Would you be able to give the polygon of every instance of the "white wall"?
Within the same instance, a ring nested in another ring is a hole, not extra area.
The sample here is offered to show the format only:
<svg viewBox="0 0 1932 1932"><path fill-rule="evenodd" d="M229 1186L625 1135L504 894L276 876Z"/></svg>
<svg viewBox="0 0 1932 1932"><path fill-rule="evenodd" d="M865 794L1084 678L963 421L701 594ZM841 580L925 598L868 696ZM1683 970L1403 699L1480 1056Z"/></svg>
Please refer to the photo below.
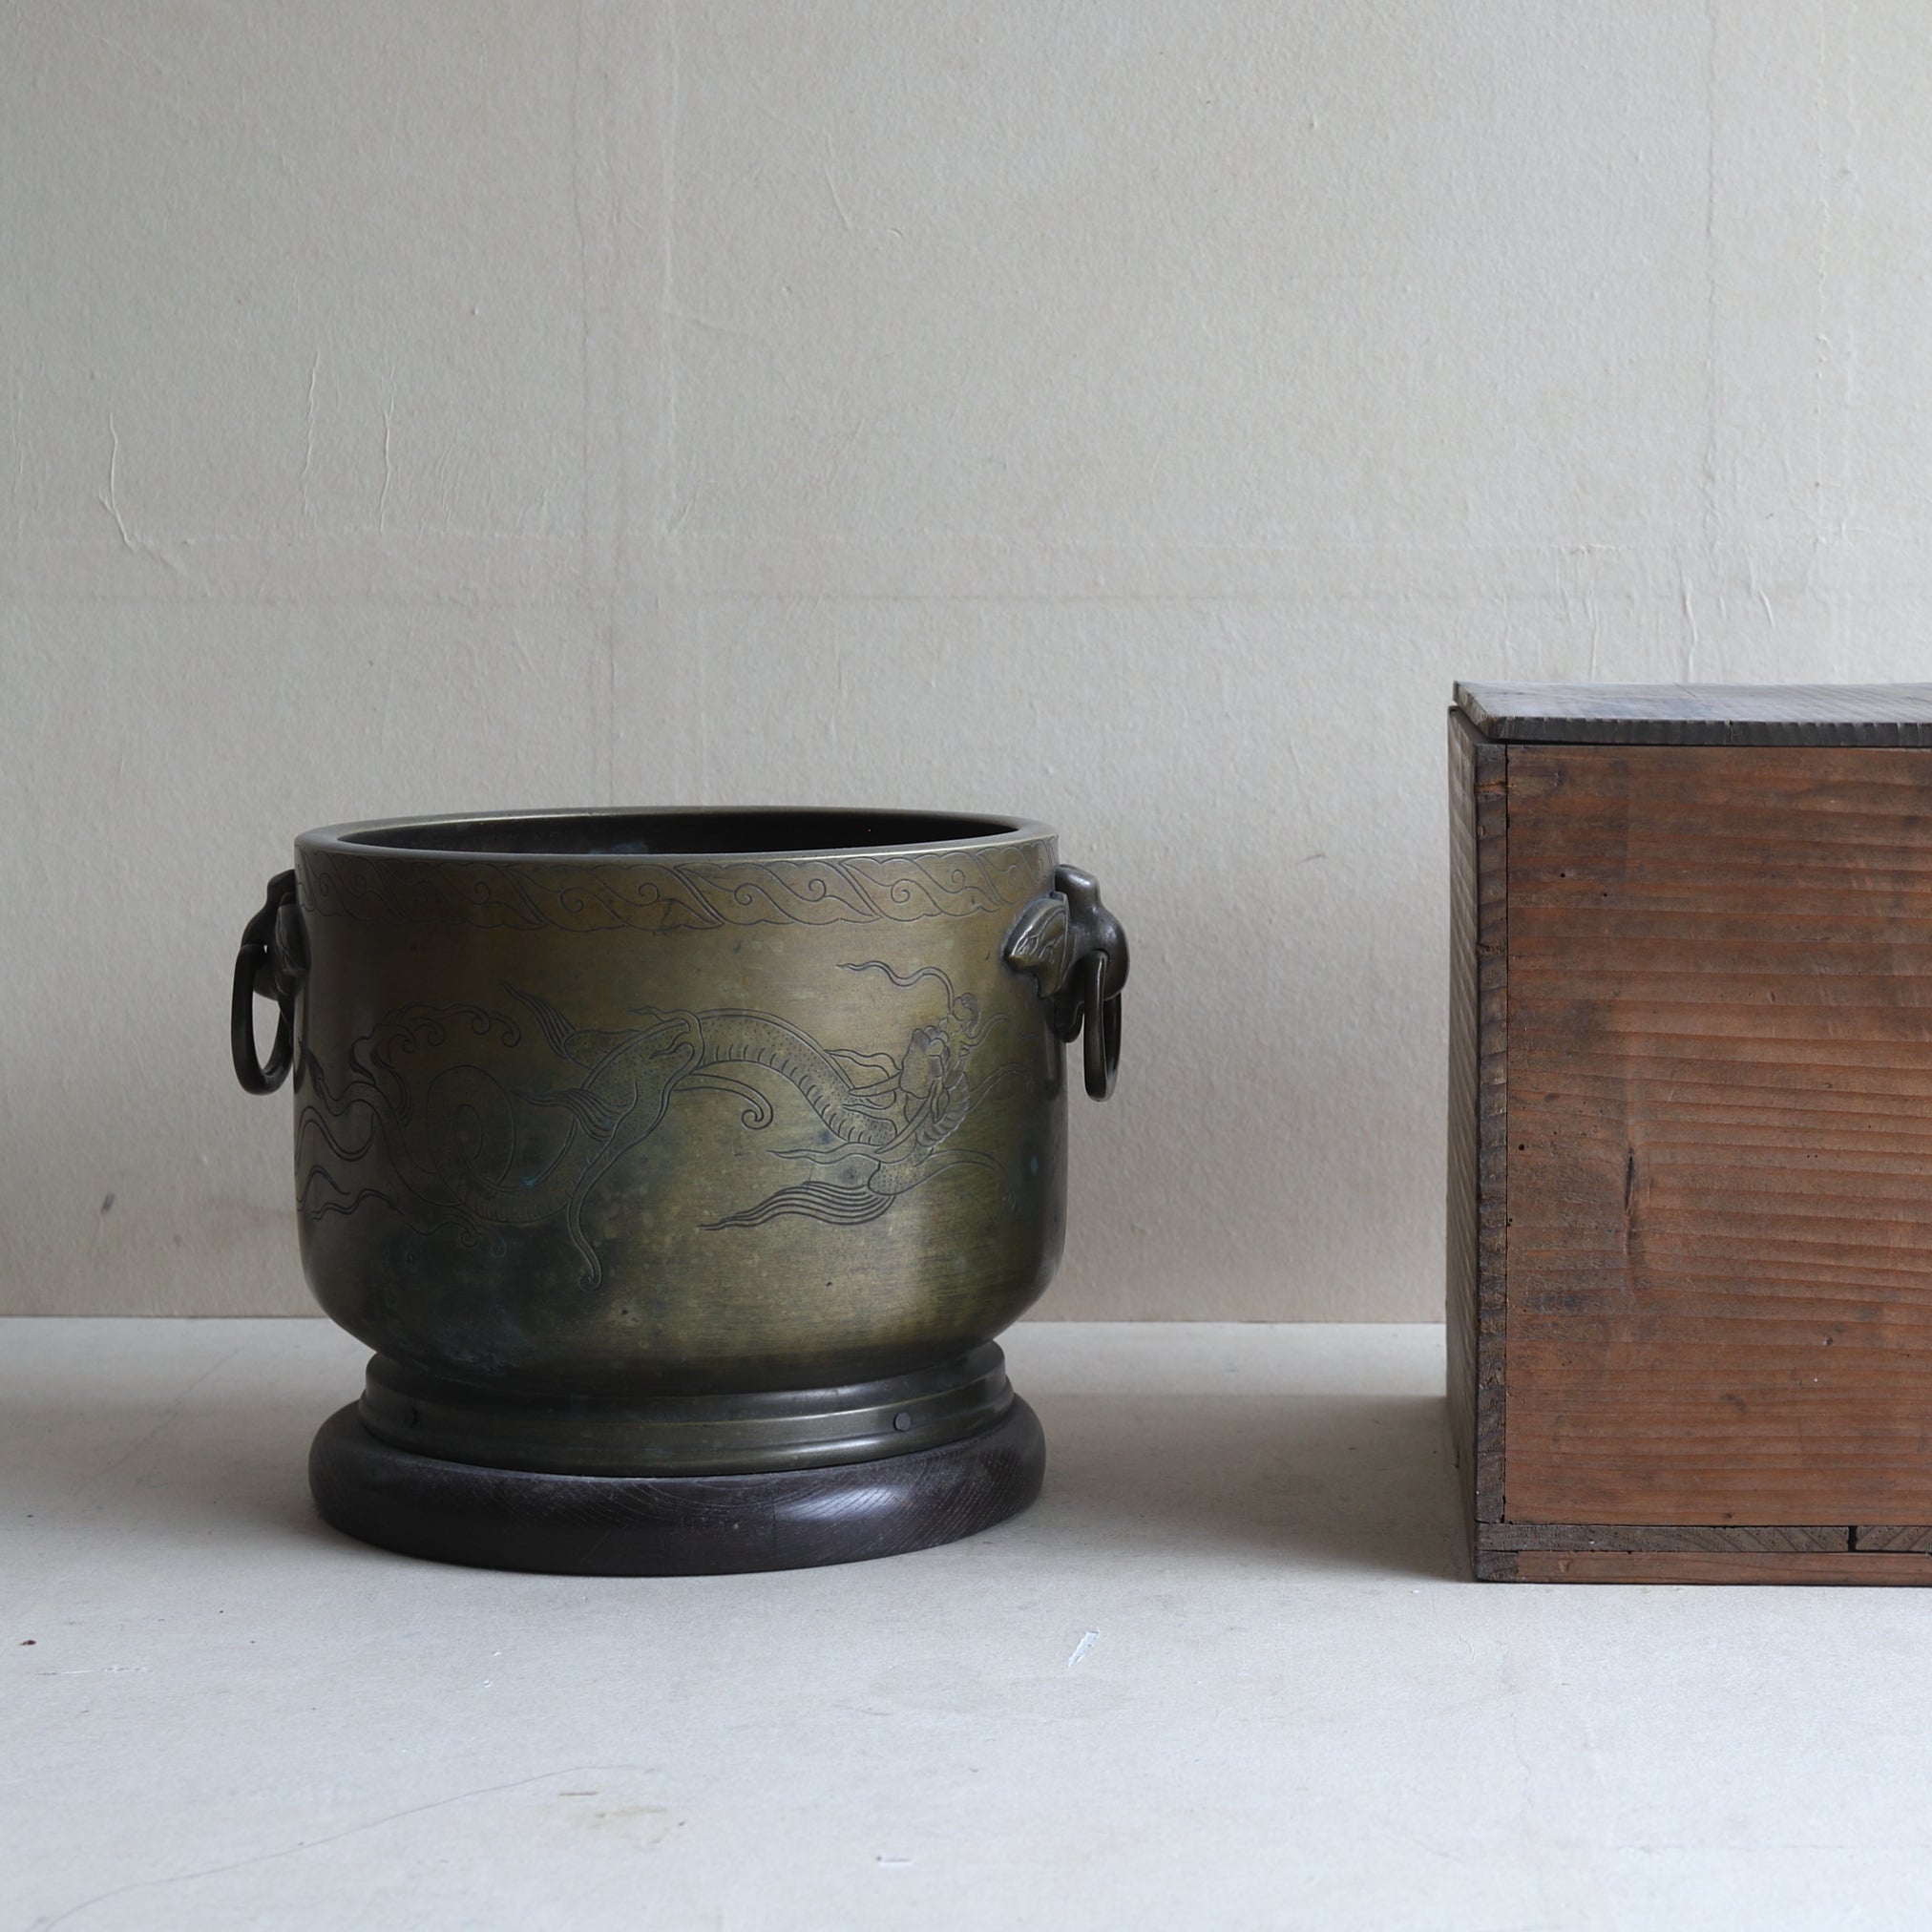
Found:
<svg viewBox="0 0 1932 1932"><path fill-rule="evenodd" d="M1123 1093L1078 1113L1073 1244L1048 1311L1061 1315L1429 1316L1438 1305L1445 960L1442 715L1452 677L1932 678L1932 9L1916 0L827 0L796 5L544 0L23 0L0 12L0 1295L11 1310L299 1311L284 1108L235 1089L223 1041L232 945L299 828L370 813L577 802L879 801L1039 813L1100 876L1137 941Z"/></svg>

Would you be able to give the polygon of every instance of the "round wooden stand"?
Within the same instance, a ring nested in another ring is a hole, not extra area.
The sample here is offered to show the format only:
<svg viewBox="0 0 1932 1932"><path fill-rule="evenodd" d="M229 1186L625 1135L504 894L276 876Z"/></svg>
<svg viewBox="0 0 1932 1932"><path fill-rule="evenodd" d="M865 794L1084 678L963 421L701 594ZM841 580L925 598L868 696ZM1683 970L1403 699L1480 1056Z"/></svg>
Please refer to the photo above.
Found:
<svg viewBox="0 0 1932 1932"><path fill-rule="evenodd" d="M1017 1397L994 1424L958 1440L905 1454L820 1467L731 1475L594 1476L537 1473L449 1460L388 1445L365 1429L354 1403L332 1415L315 1438L309 1463L310 1486L321 1516L339 1530L376 1545L436 1561L514 1570L590 1575L684 1575L739 1573L850 1562L913 1551L969 1536L1022 1511L1040 1493L1044 1468L1043 1438L1032 1408Z"/></svg>

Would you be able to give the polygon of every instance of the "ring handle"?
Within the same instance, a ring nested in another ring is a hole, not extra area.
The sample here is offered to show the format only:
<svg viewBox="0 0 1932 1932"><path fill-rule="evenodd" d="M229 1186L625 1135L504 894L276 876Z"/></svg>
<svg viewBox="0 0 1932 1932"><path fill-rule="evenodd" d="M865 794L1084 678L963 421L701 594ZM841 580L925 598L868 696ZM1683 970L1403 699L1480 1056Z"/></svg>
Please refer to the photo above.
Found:
<svg viewBox="0 0 1932 1932"><path fill-rule="evenodd" d="M251 1094L273 1093L284 1082L294 1060L294 1002L309 964L306 935L298 902L294 872L278 873L268 884L264 903L244 928L235 965L231 996L231 1055L239 1083ZM276 1030L267 1063L262 1065L257 1051L252 1002L257 996L275 1000L278 1008Z"/></svg>
<svg viewBox="0 0 1932 1932"><path fill-rule="evenodd" d="M1102 901L1094 876L1073 866L1060 866L1054 874L1054 891L1028 904L1005 942L1004 958L1014 968L1033 975L1049 1008L1049 1026L1068 1045L1084 1035L1084 1082L1089 1096L1100 1101L1110 1097L1117 1083L1122 1034L1121 995L1127 977L1128 951L1124 929Z"/></svg>
<svg viewBox="0 0 1932 1932"><path fill-rule="evenodd" d="M1122 1036L1121 995L1107 990L1110 955L1094 952L1083 961L1082 989L1084 1084L1090 1098L1102 1101L1110 1098L1117 1083Z"/></svg>

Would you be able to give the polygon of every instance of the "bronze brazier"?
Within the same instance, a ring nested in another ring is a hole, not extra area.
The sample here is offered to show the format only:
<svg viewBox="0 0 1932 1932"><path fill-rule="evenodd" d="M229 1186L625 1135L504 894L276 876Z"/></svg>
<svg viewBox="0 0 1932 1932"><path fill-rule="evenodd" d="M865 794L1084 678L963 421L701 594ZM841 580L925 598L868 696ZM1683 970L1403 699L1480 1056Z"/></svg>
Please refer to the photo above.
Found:
<svg viewBox="0 0 1932 1932"><path fill-rule="evenodd" d="M746 1570L850 1560L940 1544L1003 1520L1038 1494L1044 1459L1039 1422L1010 1387L994 1336L1040 1296L1057 1265L1065 1222L1065 1044L1080 1039L1087 1091L1104 1098L1114 1080L1127 945L1087 874L1056 865L1055 834L1037 823L911 813L613 810L360 824L306 832L245 934L235 970L232 1049L242 1085L265 1093L293 1074L298 1218L305 1276L326 1312L375 1350L363 1397L323 1425L309 1469L321 1514L353 1536L418 1555L517 1568L616 1575ZM259 1061L251 999L279 1007L268 1064Z"/></svg>

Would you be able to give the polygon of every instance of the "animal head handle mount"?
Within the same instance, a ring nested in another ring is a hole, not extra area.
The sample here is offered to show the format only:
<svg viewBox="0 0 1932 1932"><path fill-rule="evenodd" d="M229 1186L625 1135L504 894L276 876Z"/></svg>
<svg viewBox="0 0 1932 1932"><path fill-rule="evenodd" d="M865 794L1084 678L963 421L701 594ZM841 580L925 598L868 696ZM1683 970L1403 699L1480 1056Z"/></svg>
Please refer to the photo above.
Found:
<svg viewBox="0 0 1932 1932"><path fill-rule="evenodd" d="M1024 910L1008 938L1004 956L1008 964L1033 975L1051 1008L1050 1022L1056 1035L1067 1044L1083 1036L1084 1084L1092 1099L1106 1100L1116 1085L1122 1040L1121 996L1128 976L1128 946L1124 927L1102 902L1096 878L1076 867L1060 866L1054 873L1054 892L1034 901Z"/></svg>

